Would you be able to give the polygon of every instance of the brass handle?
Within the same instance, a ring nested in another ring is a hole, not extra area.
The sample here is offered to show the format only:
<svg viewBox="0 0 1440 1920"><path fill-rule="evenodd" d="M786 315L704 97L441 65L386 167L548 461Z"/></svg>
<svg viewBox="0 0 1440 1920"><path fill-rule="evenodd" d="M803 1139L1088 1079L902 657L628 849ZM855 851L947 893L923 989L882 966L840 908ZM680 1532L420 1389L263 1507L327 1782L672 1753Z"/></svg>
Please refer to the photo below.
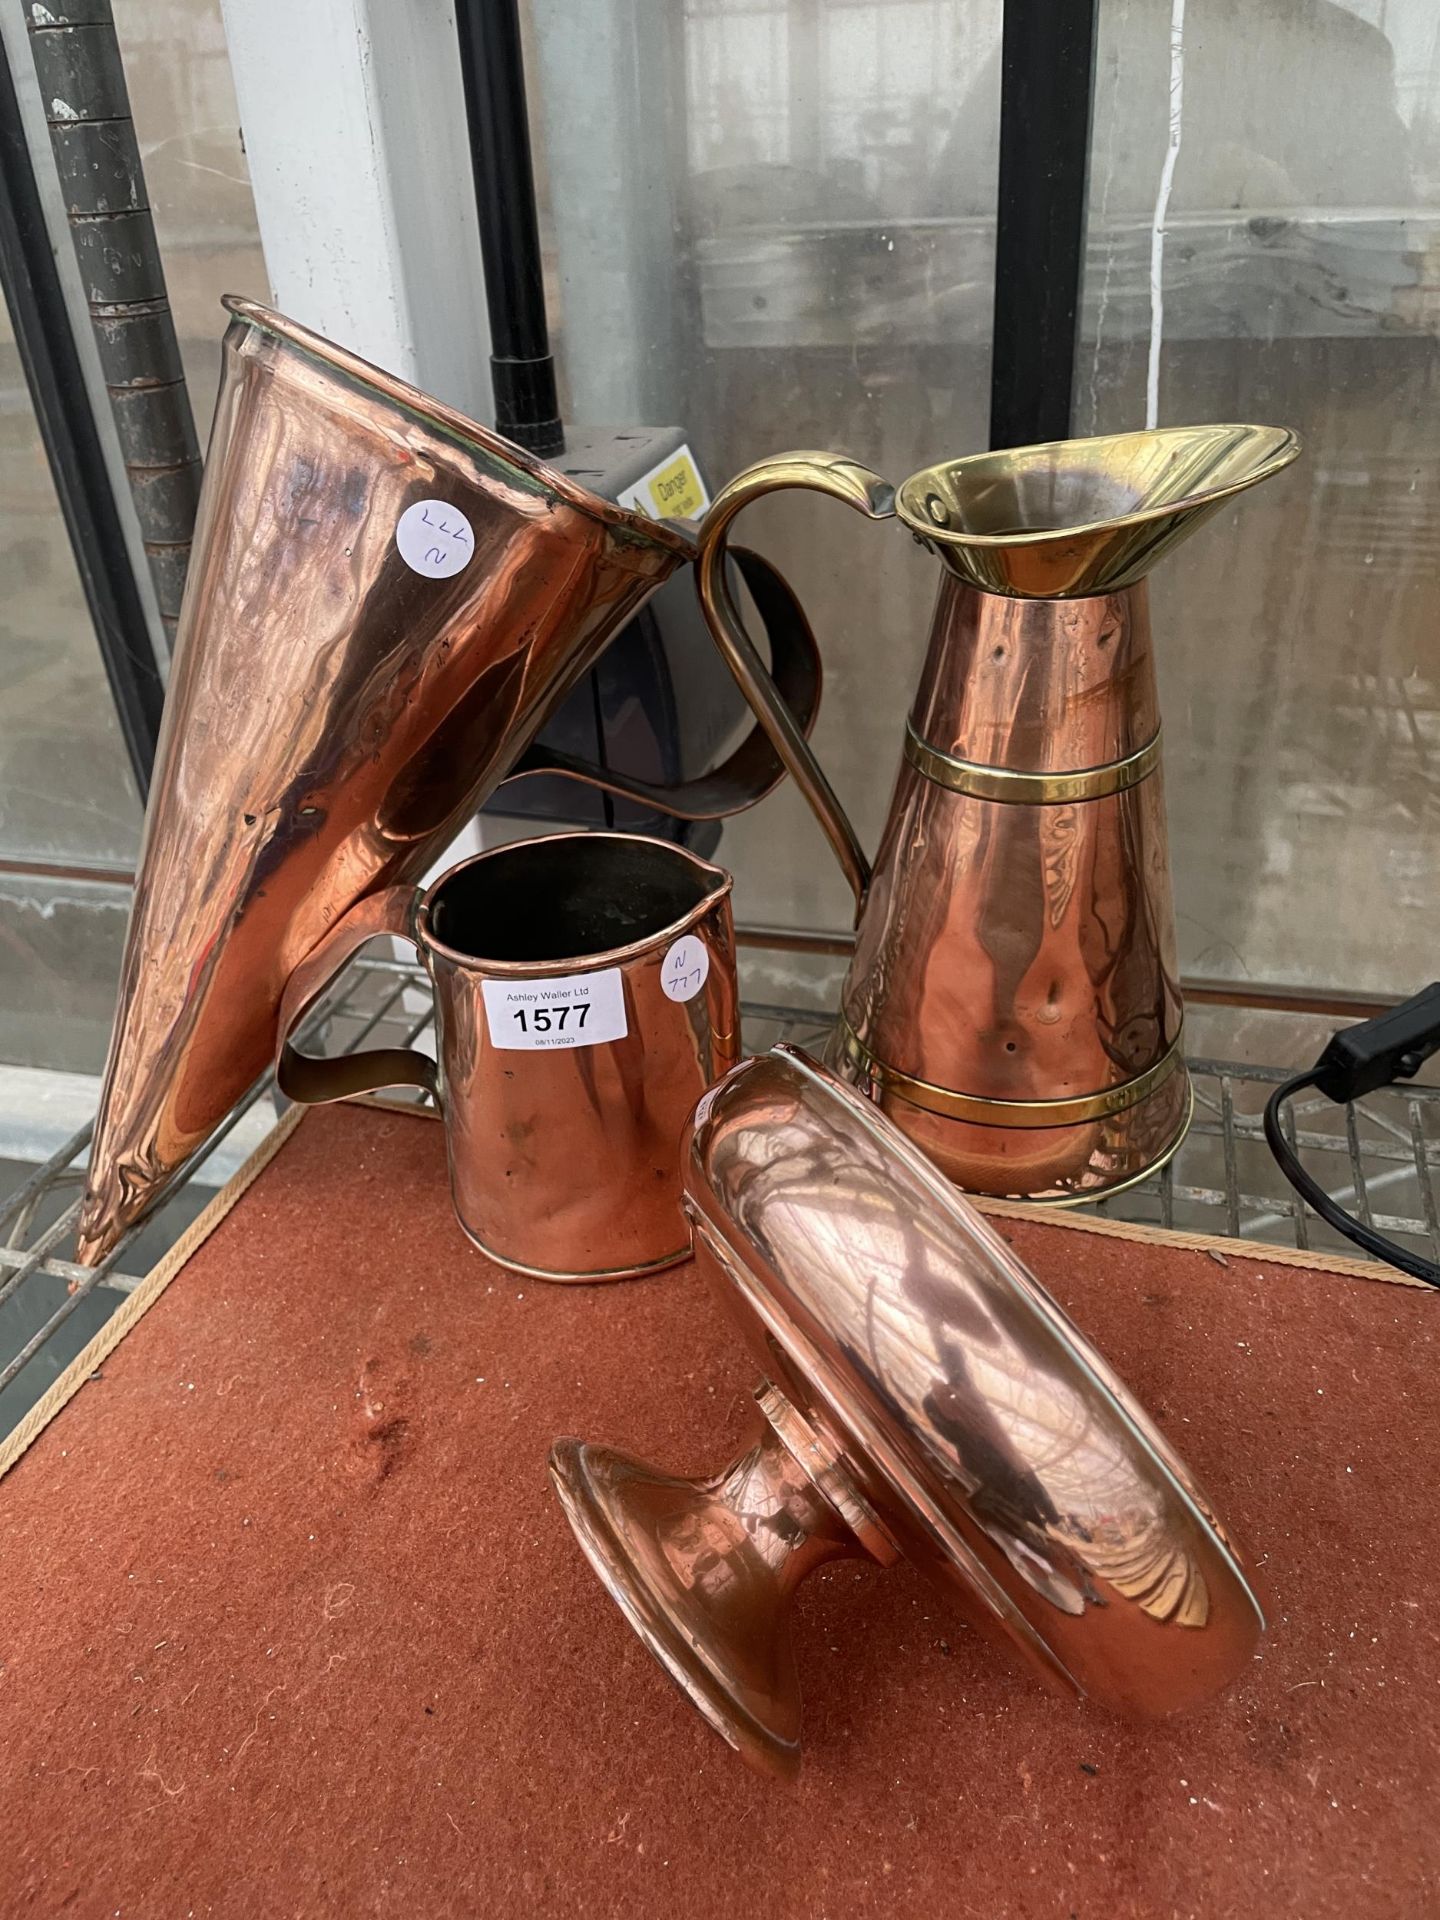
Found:
<svg viewBox="0 0 1440 1920"><path fill-rule="evenodd" d="M438 1064L420 1051L406 1048L377 1049L326 1059L299 1053L290 1043L289 1033L353 954L371 939L389 933L417 944L413 915L420 895L415 887L402 884L363 897L336 922L291 974L281 1001L276 1078L281 1093L302 1104L319 1104L390 1086L414 1085L438 1097Z"/></svg>
<svg viewBox="0 0 1440 1920"><path fill-rule="evenodd" d="M698 531L697 584L702 609L714 639L753 711L820 823L854 893L858 918L870 884L870 867L852 825L807 742L804 729L780 693L745 630L729 590L724 565L728 527L742 508L763 494L787 488L805 488L824 493L877 520L894 516L894 488L870 469L837 455L800 451L779 455L743 470L718 493Z"/></svg>

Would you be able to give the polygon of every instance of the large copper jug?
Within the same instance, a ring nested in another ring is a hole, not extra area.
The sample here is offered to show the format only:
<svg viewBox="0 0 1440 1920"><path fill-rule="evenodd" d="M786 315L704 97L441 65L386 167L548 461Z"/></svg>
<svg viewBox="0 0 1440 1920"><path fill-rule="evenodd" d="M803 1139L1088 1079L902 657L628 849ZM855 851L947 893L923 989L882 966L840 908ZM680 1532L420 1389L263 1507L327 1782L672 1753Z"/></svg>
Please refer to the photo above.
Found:
<svg viewBox="0 0 1440 1920"><path fill-rule="evenodd" d="M654 589L695 551L687 532L617 508L454 411L293 323L248 302L229 299L230 327L155 775L79 1234L79 1258L96 1264L143 1214L273 1058L284 984L330 926L364 894L417 878L517 762L550 712ZM682 789L659 790L567 764L566 769L691 818L718 817L758 798L784 771L758 730L718 770ZM750 555L741 564L786 672L807 713L819 697L812 642L779 577Z"/></svg>
<svg viewBox="0 0 1440 1920"><path fill-rule="evenodd" d="M1149 569L1232 496L1285 468L1300 446L1286 429L1219 424L1063 442L973 456L921 471L895 489L870 470L837 456L792 452L744 471L718 495L700 531L699 585L711 627L828 835L857 897L858 930L832 1060L962 1187L987 1194L1061 1201L1091 1198L1145 1176L1177 1149L1192 1101L1184 1057L1160 761L1160 728L1145 585ZM739 620L721 565L729 522L750 499L783 487L815 488L878 520L896 515L943 568L929 648L907 726L902 763L873 871L794 718L769 683Z"/></svg>

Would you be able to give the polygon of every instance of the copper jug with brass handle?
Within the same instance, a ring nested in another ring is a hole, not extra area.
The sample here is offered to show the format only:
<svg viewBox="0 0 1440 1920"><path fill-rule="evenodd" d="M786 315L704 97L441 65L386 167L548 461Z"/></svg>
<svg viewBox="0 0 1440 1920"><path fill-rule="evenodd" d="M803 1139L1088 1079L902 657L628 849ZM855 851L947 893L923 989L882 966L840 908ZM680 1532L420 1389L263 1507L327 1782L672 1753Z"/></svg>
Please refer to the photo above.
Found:
<svg viewBox="0 0 1440 1920"><path fill-rule="evenodd" d="M1160 760L1161 735L1145 581L1152 566L1235 495L1284 469L1300 451L1292 431L1262 426L1214 425L1098 437L981 454L922 469L896 488L862 464L831 453L787 452L744 470L718 494L700 529L696 584L713 634L783 761L815 813L855 895L858 933L832 1049L832 1065L863 1090L959 1185L975 1192L1064 1203L1089 1200L1145 1177L1177 1150L1190 1116ZM886 825L872 866L798 722L769 678L738 613L724 566L729 527L744 505L787 487L820 491L874 520L898 518L941 566L938 598Z"/></svg>

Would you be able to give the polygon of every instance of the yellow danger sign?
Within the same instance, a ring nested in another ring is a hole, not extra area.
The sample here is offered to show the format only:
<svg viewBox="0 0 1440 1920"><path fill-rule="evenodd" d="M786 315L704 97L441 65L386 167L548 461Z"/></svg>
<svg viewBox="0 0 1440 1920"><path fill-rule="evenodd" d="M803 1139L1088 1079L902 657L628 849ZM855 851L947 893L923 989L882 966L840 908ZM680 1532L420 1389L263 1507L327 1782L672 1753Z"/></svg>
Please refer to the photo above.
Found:
<svg viewBox="0 0 1440 1920"><path fill-rule="evenodd" d="M709 496L689 447L684 445L677 453L647 473L630 489L620 496L620 504L638 509L656 518L685 519L697 517L709 506Z"/></svg>

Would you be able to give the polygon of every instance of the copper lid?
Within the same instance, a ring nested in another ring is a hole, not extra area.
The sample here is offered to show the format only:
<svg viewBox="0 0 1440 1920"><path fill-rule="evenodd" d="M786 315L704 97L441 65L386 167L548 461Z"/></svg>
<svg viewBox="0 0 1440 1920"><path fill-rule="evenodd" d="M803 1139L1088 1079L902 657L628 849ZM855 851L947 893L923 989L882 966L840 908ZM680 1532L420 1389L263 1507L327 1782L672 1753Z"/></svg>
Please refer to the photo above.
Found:
<svg viewBox="0 0 1440 1920"><path fill-rule="evenodd" d="M561 1442L553 1468L577 1534L631 1621L708 1718L757 1765L788 1772L798 1755L798 1696L782 1628L787 1595L816 1561L840 1552L910 1557L963 1599L972 1615L1004 1630L1047 1678L1123 1711L1161 1715L1199 1702L1235 1677L1250 1657L1264 1619L1239 1557L1183 1464L1105 1363L992 1229L875 1108L797 1051L783 1047L740 1066L702 1100L682 1153L698 1258L717 1275L770 1384L760 1399L771 1432L715 1482L677 1482L602 1450Z"/></svg>

